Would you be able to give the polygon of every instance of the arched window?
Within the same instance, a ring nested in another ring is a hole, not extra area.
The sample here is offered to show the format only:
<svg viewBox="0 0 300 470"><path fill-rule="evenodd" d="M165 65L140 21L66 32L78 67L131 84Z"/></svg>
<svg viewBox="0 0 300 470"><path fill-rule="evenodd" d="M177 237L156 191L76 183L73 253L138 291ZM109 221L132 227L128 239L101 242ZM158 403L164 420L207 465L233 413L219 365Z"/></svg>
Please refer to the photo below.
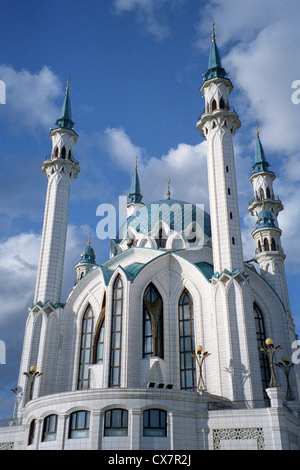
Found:
<svg viewBox="0 0 300 470"><path fill-rule="evenodd" d="M262 249L260 240L258 240L258 251L261 252L262 252Z"/></svg>
<svg viewBox="0 0 300 470"><path fill-rule="evenodd" d="M146 409L143 414L143 435L151 437L157 436L158 437L163 437L167 436L167 414L165 410L157 409Z"/></svg>
<svg viewBox="0 0 300 470"><path fill-rule="evenodd" d="M128 411L124 409L110 409L105 412L104 432L104 436L124 436L128 435Z"/></svg>
<svg viewBox="0 0 300 470"><path fill-rule="evenodd" d="M274 238L272 238L271 241L271 250L273 251L277 251L276 244Z"/></svg>
<svg viewBox="0 0 300 470"><path fill-rule="evenodd" d="M53 414L48 416L44 419L43 427L42 440L43 442L47 441L51 441L56 439L57 427L57 414Z"/></svg>
<svg viewBox="0 0 300 470"><path fill-rule="evenodd" d="M71 160L72 160L72 155L71 150L69 150L68 155L68 159Z"/></svg>
<svg viewBox="0 0 300 470"><path fill-rule="evenodd" d="M66 155L66 149L64 146L61 151L61 158L65 159Z"/></svg>
<svg viewBox="0 0 300 470"><path fill-rule="evenodd" d="M120 387L121 383L121 357L122 335L122 324L123 302L123 287L122 280L119 274L114 283L113 290L112 322L111 341L110 373L109 384L110 387Z"/></svg>
<svg viewBox="0 0 300 470"><path fill-rule="evenodd" d="M103 361L104 336L105 317L106 303L106 295L104 292L104 296L102 304L102 308L100 314L95 331L94 341L93 362L95 364L101 364Z"/></svg>
<svg viewBox="0 0 300 470"><path fill-rule="evenodd" d="M254 303L253 306L255 322L256 330L257 346L260 347L265 345L266 335L263 316L262 313L256 303ZM259 350L259 356L261 375L262 384L264 393L266 398L265 389L269 387L270 376L270 372L268 360L266 354Z"/></svg>
<svg viewBox="0 0 300 470"><path fill-rule="evenodd" d="M262 188L261 187L259 192L260 196L260 199L263 200L264 200L264 192Z"/></svg>
<svg viewBox="0 0 300 470"><path fill-rule="evenodd" d="M55 149L55 153L54 154L55 158L58 158L59 152L59 150L57 146Z"/></svg>
<svg viewBox="0 0 300 470"><path fill-rule="evenodd" d="M264 251L269 251L269 243L267 238L265 238L264 241Z"/></svg>
<svg viewBox="0 0 300 470"><path fill-rule="evenodd" d="M225 107L224 99L221 97L220 102L220 109L224 109Z"/></svg>
<svg viewBox="0 0 300 470"><path fill-rule="evenodd" d="M156 239L157 247L158 248L165 248L166 244L166 236L162 228L161 227L158 234L158 238Z"/></svg>
<svg viewBox="0 0 300 470"><path fill-rule="evenodd" d="M83 317L82 324L81 343L79 364L78 385L78 389L88 389L89 387L90 380L89 365L92 364L93 343L94 321L94 316L93 311L90 305L89 305Z"/></svg>
<svg viewBox="0 0 300 470"><path fill-rule="evenodd" d="M269 187L267 187L266 190L266 196L267 198L271 198L271 195Z"/></svg>
<svg viewBox="0 0 300 470"><path fill-rule="evenodd" d="M190 294L185 288L180 297L178 305L179 333L180 359L180 377L181 389L190 390L196 390L196 374L195 359L191 357L191 352L195 351L194 328L194 323L193 302Z"/></svg>
<svg viewBox="0 0 300 470"><path fill-rule="evenodd" d="M143 357L150 357L157 356L163 358L163 301L158 291L151 282L146 289L144 294L143 303Z"/></svg>
<svg viewBox="0 0 300 470"><path fill-rule="evenodd" d="M217 104L215 99L213 99L211 105L212 112L213 111L217 109Z"/></svg>
<svg viewBox="0 0 300 470"><path fill-rule="evenodd" d="M30 424L29 432L28 437L28 444L26 445L32 445L34 441L36 425L36 421L37 420L33 419Z"/></svg>
<svg viewBox="0 0 300 470"><path fill-rule="evenodd" d="M88 437L89 433L90 417L90 412L83 410L73 412L70 416L69 438L83 438Z"/></svg>

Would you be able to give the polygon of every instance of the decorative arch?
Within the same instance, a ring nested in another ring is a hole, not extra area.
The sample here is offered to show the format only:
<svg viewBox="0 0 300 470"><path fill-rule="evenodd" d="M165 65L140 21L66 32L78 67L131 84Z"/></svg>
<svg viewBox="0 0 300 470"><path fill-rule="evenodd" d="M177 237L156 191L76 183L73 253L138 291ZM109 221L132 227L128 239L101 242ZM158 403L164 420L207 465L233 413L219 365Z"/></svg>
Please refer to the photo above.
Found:
<svg viewBox="0 0 300 470"><path fill-rule="evenodd" d="M164 354L163 341L163 301L161 296L154 284L152 282L145 288L143 299L143 357L153 357L157 356L163 358Z"/></svg>

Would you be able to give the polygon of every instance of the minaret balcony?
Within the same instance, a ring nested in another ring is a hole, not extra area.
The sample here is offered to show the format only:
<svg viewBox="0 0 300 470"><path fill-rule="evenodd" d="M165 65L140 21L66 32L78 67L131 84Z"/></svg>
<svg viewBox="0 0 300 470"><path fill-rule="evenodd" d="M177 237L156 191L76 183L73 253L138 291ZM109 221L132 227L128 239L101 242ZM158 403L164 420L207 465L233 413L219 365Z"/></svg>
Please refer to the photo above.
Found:
<svg viewBox="0 0 300 470"><path fill-rule="evenodd" d="M248 211L251 212L258 207L264 205L268 211L270 206L274 206L276 207L276 211L277 213L283 210L283 205L278 195L273 195L272 197L268 198L264 198L262 199L254 197L248 204Z"/></svg>

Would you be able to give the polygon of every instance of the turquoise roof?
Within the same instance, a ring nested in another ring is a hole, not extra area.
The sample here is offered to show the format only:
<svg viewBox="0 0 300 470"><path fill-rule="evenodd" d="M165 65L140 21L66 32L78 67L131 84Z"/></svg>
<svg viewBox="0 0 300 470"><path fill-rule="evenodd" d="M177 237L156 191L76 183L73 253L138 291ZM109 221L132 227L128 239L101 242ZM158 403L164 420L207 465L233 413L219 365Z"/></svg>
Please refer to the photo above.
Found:
<svg viewBox="0 0 300 470"><path fill-rule="evenodd" d="M128 203L141 203L142 199L141 189L140 184L137 168L136 167L132 178L131 188L130 193L128 197Z"/></svg>
<svg viewBox="0 0 300 470"><path fill-rule="evenodd" d="M252 168L254 169L254 173L265 171L268 171L269 164L266 160L266 159L263 147L259 136L257 131L257 137L255 149L255 162Z"/></svg>
<svg viewBox="0 0 300 470"><path fill-rule="evenodd" d="M195 263L195 265L202 273L208 281L210 281L214 274L214 272L213 265L210 264L206 262L201 262L199 263Z"/></svg>
<svg viewBox="0 0 300 470"><path fill-rule="evenodd" d="M90 243L89 241L84 251L81 255L81 258L80 263L96 264L95 262L96 258L94 250L90 245Z"/></svg>
<svg viewBox="0 0 300 470"><path fill-rule="evenodd" d="M266 210L262 210L258 215L258 219L256 223L256 229L263 228L271 228L269 227L277 228L274 222L274 220L273 216L271 212Z"/></svg>
<svg viewBox="0 0 300 470"><path fill-rule="evenodd" d="M199 207L193 204L185 202L181 200L169 199L161 200L145 205L134 214L128 218L120 228L116 240L117 242L123 239L128 228L131 227L135 228L137 232L147 234L151 232L157 222L161 220L167 223L171 229L179 232L184 230L193 222L197 222L201 227L204 223L203 231L209 238L211 235L210 216Z"/></svg>
<svg viewBox="0 0 300 470"><path fill-rule="evenodd" d="M214 34L213 37L212 43L210 49L208 65L208 69L204 76L206 80L210 80L210 79L219 77L220 78L225 78L227 74L225 70L222 66L221 60L217 45L215 41Z"/></svg>

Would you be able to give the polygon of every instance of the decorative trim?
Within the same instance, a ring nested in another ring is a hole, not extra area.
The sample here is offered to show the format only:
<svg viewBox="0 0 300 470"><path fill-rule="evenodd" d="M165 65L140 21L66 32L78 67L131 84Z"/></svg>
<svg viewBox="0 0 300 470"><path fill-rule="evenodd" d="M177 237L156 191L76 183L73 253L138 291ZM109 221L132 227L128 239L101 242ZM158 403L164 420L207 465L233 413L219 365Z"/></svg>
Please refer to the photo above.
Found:
<svg viewBox="0 0 300 470"><path fill-rule="evenodd" d="M262 428L225 428L221 429L213 429L213 450L221 450L221 440L225 440L225 439L229 440L248 439L257 439L257 450L264 450L265 446L264 441L264 434Z"/></svg>

